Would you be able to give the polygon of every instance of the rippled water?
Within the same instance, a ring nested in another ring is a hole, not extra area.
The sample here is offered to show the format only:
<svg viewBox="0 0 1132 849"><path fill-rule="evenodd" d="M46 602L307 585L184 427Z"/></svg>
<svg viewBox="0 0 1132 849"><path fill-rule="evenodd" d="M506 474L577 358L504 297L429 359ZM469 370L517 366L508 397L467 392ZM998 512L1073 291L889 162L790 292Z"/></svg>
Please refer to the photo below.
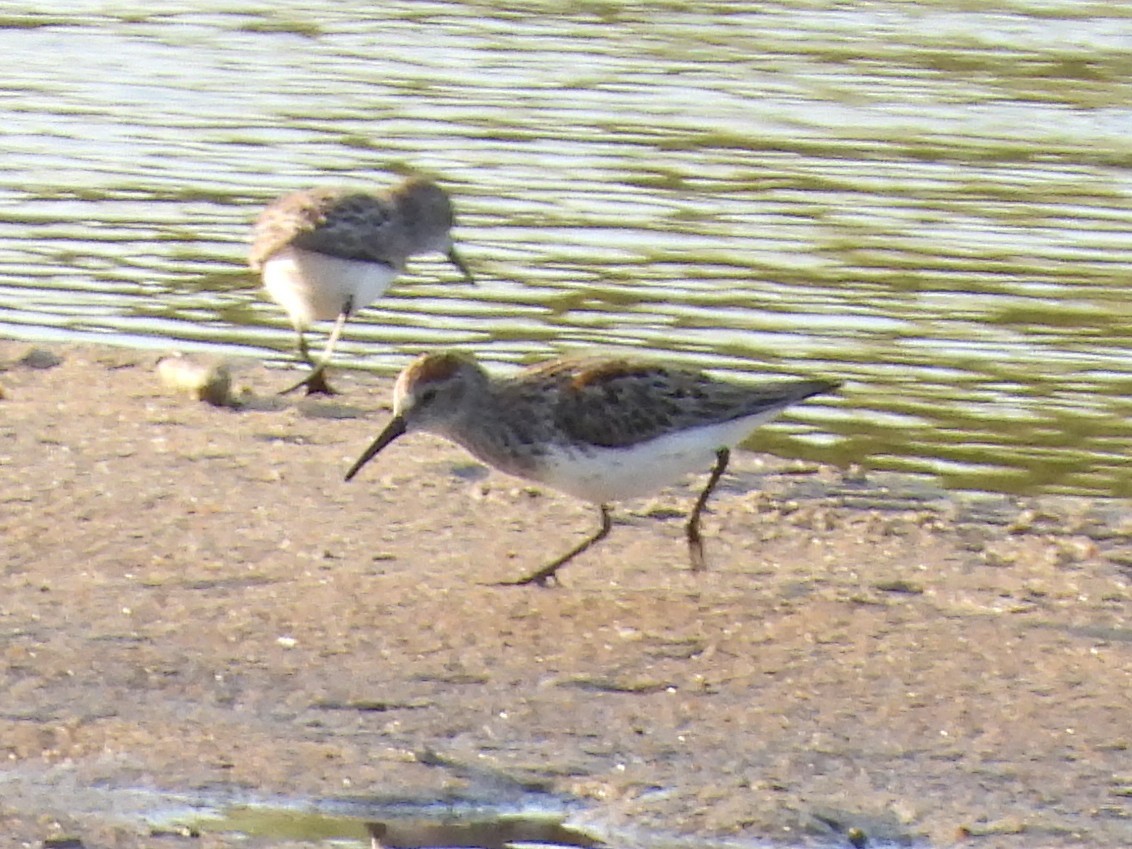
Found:
<svg viewBox="0 0 1132 849"><path fill-rule="evenodd" d="M339 361L392 372L425 346L460 346L503 364L575 349L636 350L728 373L840 376L848 382L839 399L809 402L754 443L777 452L937 475L951 485L1024 492L1060 491L1132 496L1132 5L1080 0L726 3L486 2L283 4L199 0L139 11L136 3L71 2L50 15L16 2L0 8L0 85L5 167L0 174L0 333L25 339L91 339L159 348L198 347L285 360L293 342L290 326L243 266L249 222L273 195L319 183L387 183L411 167L437 178L454 193L460 215L459 242L481 285L471 291L443 261L419 260L389 295L349 325Z"/></svg>

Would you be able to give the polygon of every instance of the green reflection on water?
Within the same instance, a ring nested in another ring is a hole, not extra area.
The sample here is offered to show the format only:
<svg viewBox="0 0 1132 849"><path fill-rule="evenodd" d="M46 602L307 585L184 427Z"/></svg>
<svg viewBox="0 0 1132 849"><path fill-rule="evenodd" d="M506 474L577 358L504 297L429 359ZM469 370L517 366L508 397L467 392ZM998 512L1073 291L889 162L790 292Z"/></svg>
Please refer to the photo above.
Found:
<svg viewBox="0 0 1132 849"><path fill-rule="evenodd" d="M244 263L248 228L260 206L276 194L320 182L377 186L420 169L452 188L458 211L457 241L482 285L453 294L427 262L413 262L404 280L347 326L339 363L392 372L423 348L458 344L501 366L587 348L648 355L740 377L807 375L843 378L847 388L759 432L749 445L785 455L924 472L955 486L1019 492L1058 491L1129 496L1132 435L1132 181L1132 106L1132 16L1114 4L878 3L867 4L579 3L533 3L522 11L487 2L375 6L360 20L350 8L316 2L308 15L210 6L202 12L0 16L0 46L10 53L9 167L0 179L0 331L53 339L61 332L135 344L138 336L241 349L289 361L294 339L283 312L266 301Z"/></svg>

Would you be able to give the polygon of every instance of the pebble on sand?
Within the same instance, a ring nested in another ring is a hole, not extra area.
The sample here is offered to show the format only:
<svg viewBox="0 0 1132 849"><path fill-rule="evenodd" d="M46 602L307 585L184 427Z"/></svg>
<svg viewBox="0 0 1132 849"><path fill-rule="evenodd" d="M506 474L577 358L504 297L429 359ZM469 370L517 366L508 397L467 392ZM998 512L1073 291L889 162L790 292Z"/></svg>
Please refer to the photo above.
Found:
<svg viewBox="0 0 1132 849"><path fill-rule="evenodd" d="M230 370L226 362L202 361L179 354L161 358L157 365L157 373L163 385L176 391L183 392L196 399L220 407L236 406L237 402L232 395L232 383Z"/></svg>

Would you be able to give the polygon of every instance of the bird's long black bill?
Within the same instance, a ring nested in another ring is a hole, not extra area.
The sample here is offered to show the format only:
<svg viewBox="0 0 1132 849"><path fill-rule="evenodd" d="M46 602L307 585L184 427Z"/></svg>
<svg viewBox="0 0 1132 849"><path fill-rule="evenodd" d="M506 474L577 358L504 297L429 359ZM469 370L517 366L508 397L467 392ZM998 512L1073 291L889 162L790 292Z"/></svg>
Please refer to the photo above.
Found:
<svg viewBox="0 0 1132 849"><path fill-rule="evenodd" d="M469 269L454 246L449 249L446 255L450 262L464 275L466 282L474 285L475 281Z"/></svg>
<svg viewBox="0 0 1132 849"><path fill-rule="evenodd" d="M395 415L382 432L346 473L345 480L350 481L360 469L382 450L406 431L406 421L401 415Z"/></svg>

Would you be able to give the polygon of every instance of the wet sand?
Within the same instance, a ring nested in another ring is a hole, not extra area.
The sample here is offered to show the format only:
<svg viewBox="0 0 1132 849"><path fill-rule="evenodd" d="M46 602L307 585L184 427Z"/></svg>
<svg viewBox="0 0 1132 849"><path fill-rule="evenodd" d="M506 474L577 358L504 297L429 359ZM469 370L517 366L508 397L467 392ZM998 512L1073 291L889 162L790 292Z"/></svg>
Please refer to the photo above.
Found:
<svg viewBox="0 0 1132 849"><path fill-rule="evenodd" d="M576 801L598 830L843 845L854 827L869 839L1003 847L1132 845L1132 507L1127 502L1069 498L1024 499L942 492L921 481L740 454L704 519L708 572L689 572L681 523L702 480L620 507L611 538L569 565L555 589L503 587L595 528L595 508L481 468L456 447L426 436L402 439L346 485L341 477L388 416L389 380L337 371L331 379L344 393L328 401L270 397L295 374L248 364L233 375L244 409L210 406L162 386L151 352L52 345L24 363L33 345L0 341L0 754L0 846L34 846L67 835L90 847L246 846L233 834L163 835L100 800L134 787L189 795L303 799L403 795L431 798L504 796L516 788L545 790Z"/></svg>

